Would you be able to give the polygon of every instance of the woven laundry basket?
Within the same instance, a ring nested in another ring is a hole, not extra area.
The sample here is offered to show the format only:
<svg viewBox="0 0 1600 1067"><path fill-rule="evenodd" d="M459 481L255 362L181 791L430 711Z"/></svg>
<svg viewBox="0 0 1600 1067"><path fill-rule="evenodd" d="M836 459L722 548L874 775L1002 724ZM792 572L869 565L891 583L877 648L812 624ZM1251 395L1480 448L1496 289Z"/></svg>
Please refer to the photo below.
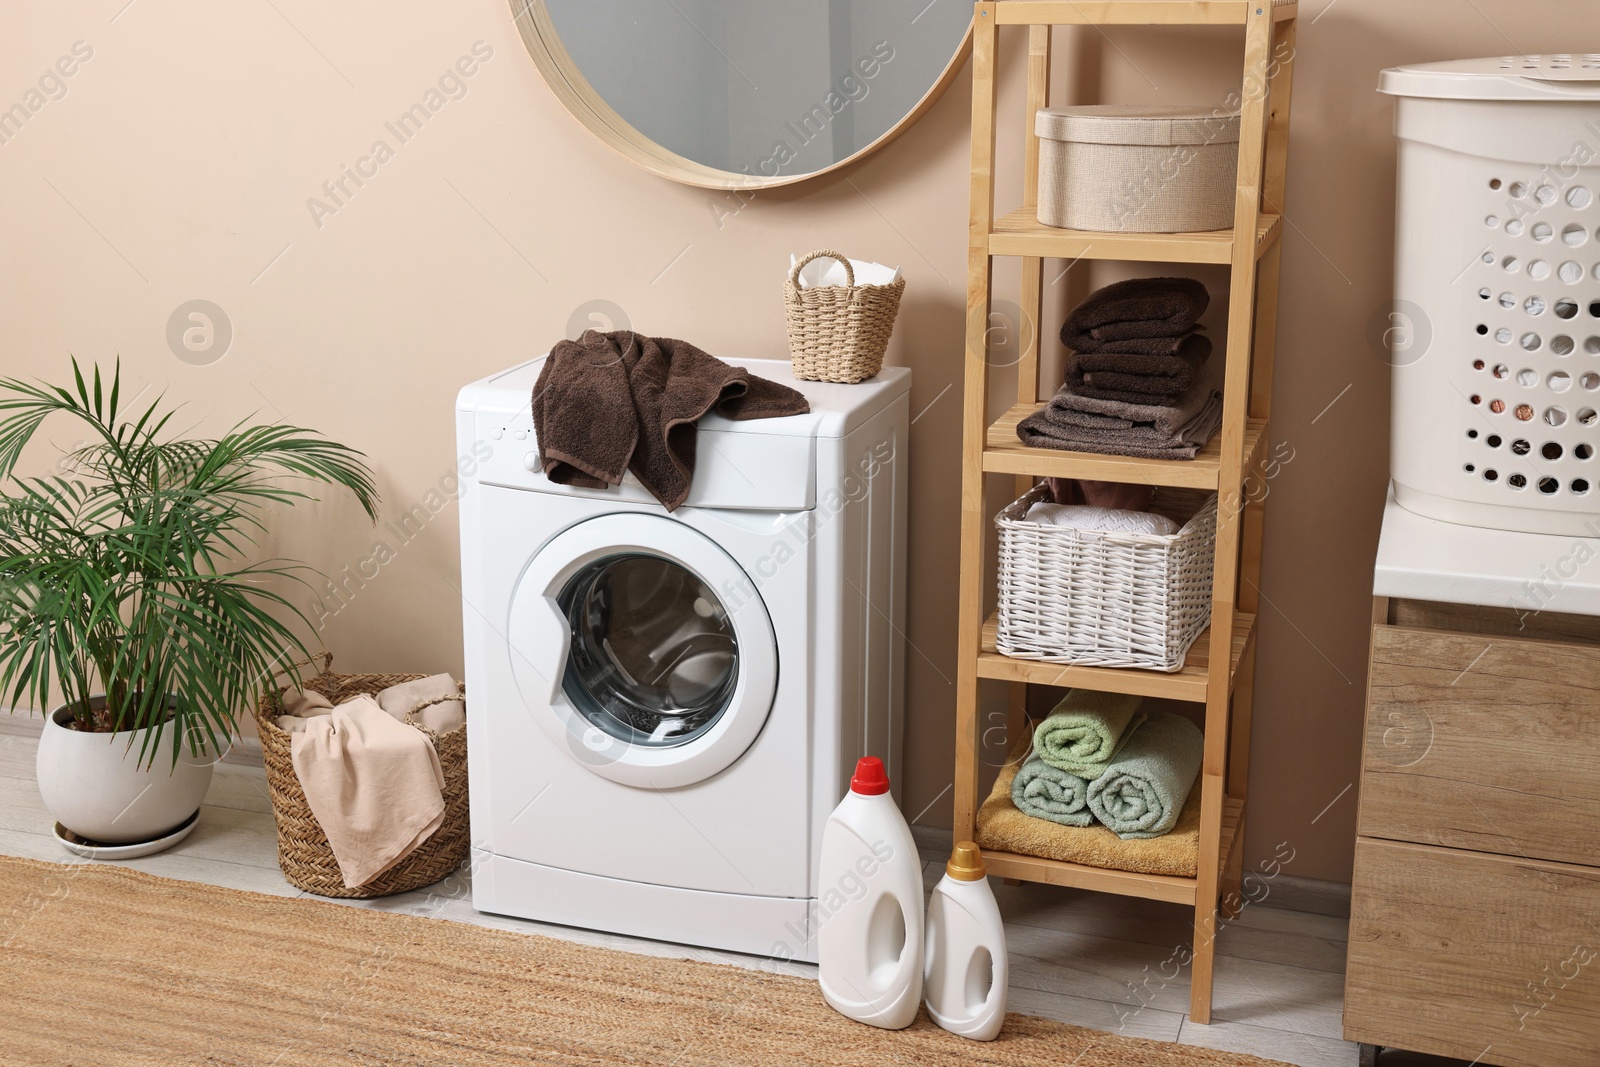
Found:
<svg viewBox="0 0 1600 1067"><path fill-rule="evenodd" d="M1183 523L1176 535L1093 532L1029 522L1024 518L1033 503L1051 501L1050 489L1042 483L1002 510L998 516L998 651L1012 657L1091 666L1136 667L1172 672L1179 670L1191 645L1209 623L1217 514L1217 494L1208 491L1159 488L1151 509Z"/></svg>
<svg viewBox="0 0 1600 1067"><path fill-rule="evenodd" d="M424 707L457 697L449 697L419 705L407 714L407 721L427 735L437 751L444 780L445 813L440 827L407 857L360 887L347 887L327 839L309 807L294 768L292 758L292 734L277 727L275 719L283 713L282 688L272 688L264 693L255 711L277 832L279 863L287 881L317 896L344 898L373 898L407 891L435 883L453 873L467 858L470 844L466 727L438 735L418 725L417 716ZM390 686L427 677L421 674L332 674L330 654L324 655L320 674L302 683L301 690L318 692L336 704L359 694L375 694ZM458 686L461 700L466 696L464 686Z"/></svg>
<svg viewBox="0 0 1600 1067"><path fill-rule="evenodd" d="M1225 229L1233 226L1240 116L1196 107L1156 105L1092 105L1037 111L1034 130L1040 139L1038 218L1044 225L1094 231L1147 232L1186 232Z"/></svg>
<svg viewBox="0 0 1600 1067"><path fill-rule="evenodd" d="M905 286L903 277L888 285L857 285L849 259L832 250L817 250L795 262L784 284L786 322L794 376L799 379L853 384L874 377L880 370ZM813 260L827 256L844 264L848 285L800 287L799 271Z"/></svg>

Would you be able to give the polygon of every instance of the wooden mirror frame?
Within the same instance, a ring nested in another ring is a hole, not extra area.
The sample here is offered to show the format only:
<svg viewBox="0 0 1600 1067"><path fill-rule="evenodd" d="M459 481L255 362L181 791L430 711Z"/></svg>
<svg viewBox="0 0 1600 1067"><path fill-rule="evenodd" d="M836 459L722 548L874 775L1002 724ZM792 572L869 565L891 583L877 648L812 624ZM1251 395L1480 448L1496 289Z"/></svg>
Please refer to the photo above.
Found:
<svg viewBox="0 0 1600 1067"><path fill-rule="evenodd" d="M911 110L879 138L848 156L821 169L798 174L770 176L742 174L713 168L678 155L645 137L605 102L582 75L557 34L544 0L510 0L510 7L527 50L541 76L568 113L609 148L652 174L677 182L708 189L731 190L761 190L790 185L842 169L894 140L936 103L970 54L972 36L970 23L960 45L936 81Z"/></svg>

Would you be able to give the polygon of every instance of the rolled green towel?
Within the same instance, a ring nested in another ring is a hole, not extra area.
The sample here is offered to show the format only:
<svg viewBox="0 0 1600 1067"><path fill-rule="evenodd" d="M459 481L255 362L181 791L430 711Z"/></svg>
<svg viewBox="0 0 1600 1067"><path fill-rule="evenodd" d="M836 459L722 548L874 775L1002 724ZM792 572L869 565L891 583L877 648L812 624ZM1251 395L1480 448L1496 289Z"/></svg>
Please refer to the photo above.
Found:
<svg viewBox="0 0 1600 1067"><path fill-rule="evenodd" d="M1044 762L1088 781L1100 777L1127 737L1144 718L1139 696L1072 689L1037 727L1034 736L1034 751Z"/></svg>
<svg viewBox="0 0 1600 1067"><path fill-rule="evenodd" d="M1032 753L1023 763L1013 780L1011 793L1014 805L1024 814L1069 826L1087 827L1094 818L1087 805L1088 783L1082 778L1051 766Z"/></svg>
<svg viewBox="0 0 1600 1067"><path fill-rule="evenodd" d="M1104 775L1089 784L1087 801L1096 819L1124 839L1145 839L1163 836L1175 826L1203 763L1204 739L1201 729L1179 714L1157 711L1135 729Z"/></svg>

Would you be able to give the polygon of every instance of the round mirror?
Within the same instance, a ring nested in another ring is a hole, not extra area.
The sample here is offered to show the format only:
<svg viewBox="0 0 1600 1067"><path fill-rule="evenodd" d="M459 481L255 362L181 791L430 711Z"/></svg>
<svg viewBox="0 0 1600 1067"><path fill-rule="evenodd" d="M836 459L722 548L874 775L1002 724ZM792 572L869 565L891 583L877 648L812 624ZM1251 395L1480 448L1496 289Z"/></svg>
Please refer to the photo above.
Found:
<svg viewBox="0 0 1600 1067"><path fill-rule="evenodd" d="M785 185L833 170L890 141L936 101L965 58L973 6L956 0L834 0L788 3L712 0L511 0L512 9L534 63L564 106L604 143L657 175L707 188L759 188Z"/></svg>

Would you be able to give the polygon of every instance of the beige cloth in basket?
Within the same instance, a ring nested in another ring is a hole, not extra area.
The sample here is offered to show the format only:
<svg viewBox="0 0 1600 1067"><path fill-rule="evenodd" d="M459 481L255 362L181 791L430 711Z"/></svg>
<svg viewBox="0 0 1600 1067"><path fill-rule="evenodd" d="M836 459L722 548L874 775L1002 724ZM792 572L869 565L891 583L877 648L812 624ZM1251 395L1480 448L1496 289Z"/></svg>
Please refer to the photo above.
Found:
<svg viewBox="0 0 1600 1067"><path fill-rule="evenodd" d="M451 675L444 673L388 687L375 695L376 702L395 719L404 722L411 711L421 705L439 698L458 694L459 688ZM281 695L285 713L274 720L279 728L291 733L302 731L311 717L328 714L333 706L327 697L314 691L298 692L287 690ZM448 733L465 725L464 701L455 699L421 708L418 717L420 725L436 734Z"/></svg>
<svg viewBox="0 0 1600 1067"><path fill-rule="evenodd" d="M404 721L408 713L419 705L439 698L455 696L460 692L456 681L448 672L388 687L376 694L376 700L382 708L397 719ZM463 700L455 699L423 708L419 714L420 725L438 734L446 733L465 725L465 710Z"/></svg>
<svg viewBox="0 0 1600 1067"><path fill-rule="evenodd" d="M347 888L363 886L410 854L442 824L445 808L443 793L444 779L438 755L425 734L397 720L371 697L363 694L319 714L309 715L292 737L291 760L310 809L328 839ZM310 702L295 702L298 710L309 710Z"/></svg>

